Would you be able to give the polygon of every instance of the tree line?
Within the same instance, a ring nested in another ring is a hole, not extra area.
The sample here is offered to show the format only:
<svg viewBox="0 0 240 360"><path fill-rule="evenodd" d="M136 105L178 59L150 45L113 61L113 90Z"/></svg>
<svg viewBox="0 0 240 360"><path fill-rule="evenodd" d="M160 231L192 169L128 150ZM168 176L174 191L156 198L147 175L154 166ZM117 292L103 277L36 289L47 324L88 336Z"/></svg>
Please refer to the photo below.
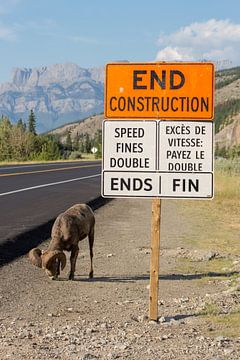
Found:
<svg viewBox="0 0 240 360"><path fill-rule="evenodd" d="M229 99L223 103L216 105L215 110L215 115L214 119L215 127L215 131L217 134L220 130L233 121L233 116L239 113L240 111L240 99L236 99L232 98L234 99Z"/></svg>
<svg viewBox="0 0 240 360"><path fill-rule="evenodd" d="M240 158L240 145L235 145L230 148L223 147L219 147L217 143L215 150L215 155L216 157L220 157L228 159L233 159Z"/></svg>
<svg viewBox="0 0 240 360"><path fill-rule="evenodd" d="M101 131L99 131L91 137L87 134L77 134L76 138L72 139L70 133L67 134L66 140L63 144L60 140L59 136L50 134L38 135L36 131L36 117L32 109L28 117L27 122L25 122L21 119L18 120L16 124L12 123L8 117L4 116L0 117L0 161L24 161L49 160L74 159L80 159L84 153L90 153L94 146L97 150L95 156L96 158L101 157L101 148L102 136Z"/></svg>

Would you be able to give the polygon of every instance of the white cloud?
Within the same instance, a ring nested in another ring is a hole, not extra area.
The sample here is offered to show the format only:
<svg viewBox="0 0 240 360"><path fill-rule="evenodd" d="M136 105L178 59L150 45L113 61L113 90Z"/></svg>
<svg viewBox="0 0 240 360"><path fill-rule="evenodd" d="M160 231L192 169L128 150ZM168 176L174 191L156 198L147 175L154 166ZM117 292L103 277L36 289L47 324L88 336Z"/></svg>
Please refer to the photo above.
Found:
<svg viewBox="0 0 240 360"><path fill-rule="evenodd" d="M225 61L225 64L233 65L240 64L240 24L235 24L228 20L221 20L211 19L206 22L196 22L181 28L175 32L168 34L162 33L158 39L158 43L161 47L157 54L156 59L158 61L191 61L212 60L220 63Z"/></svg>
<svg viewBox="0 0 240 360"><path fill-rule="evenodd" d="M16 32L14 28L11 28L0 24L0 40L10 41L14 41L16 38Z"/></svg>

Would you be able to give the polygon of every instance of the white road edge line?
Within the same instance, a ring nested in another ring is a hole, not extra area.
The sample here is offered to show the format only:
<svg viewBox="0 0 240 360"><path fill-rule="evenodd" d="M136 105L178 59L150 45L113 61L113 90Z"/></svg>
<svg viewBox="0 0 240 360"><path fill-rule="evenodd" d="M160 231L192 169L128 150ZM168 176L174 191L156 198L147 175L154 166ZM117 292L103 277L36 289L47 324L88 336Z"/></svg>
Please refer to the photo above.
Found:
<svg viewBox="0 0 240 360"><path fill-rule="evenodd" d="M94 175L77 178L67 180L51 183L39 185L31 187L25 188L20 189L7 192L3 193L0 193L0 196L4 196L9 195L16 193L22 192L30 190L52 186L76 181L88 179L96 177L101 176L101 174L96 174Z"/></svg>

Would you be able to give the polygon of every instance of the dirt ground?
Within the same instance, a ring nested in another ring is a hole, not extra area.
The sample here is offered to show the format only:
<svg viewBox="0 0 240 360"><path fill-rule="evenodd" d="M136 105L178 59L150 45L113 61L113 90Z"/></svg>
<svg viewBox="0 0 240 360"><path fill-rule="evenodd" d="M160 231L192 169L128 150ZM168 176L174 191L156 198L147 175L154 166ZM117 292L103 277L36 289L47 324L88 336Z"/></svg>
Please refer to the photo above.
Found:
<svg viewBox="0 0 240 360"><path fill-rule="evenodd" d="M226 337L223 323L211 321L216 314L216 306L224 314L234 314L239 312L240 291L229 287L228 275L196 272L192 267L195 261L209 263L219 255L213 252L203 252L186 247L185 238L192 232L191 223L181 210L180 201L162 201L162 212L159 303L159 322L148 321L149 291L149 283L151 200L123 199L113 201L96 211L96 232L94 250L94 279L88 280L88 274L90 266L87 240L80 243L80 251L77 264L75 281L66 281L69 262L58 281L50 281L42 270L31 265L25 256L0 269L0 359L28 360L35 359L43 360L54 359L88 360L92 359L167 360L208 360L240 360L240 334ZM192 264L190 270L182 270L187 260ZM238 265L240 260L236 258L228 260ZM47 247L47 242L40 247Z"/></svg>

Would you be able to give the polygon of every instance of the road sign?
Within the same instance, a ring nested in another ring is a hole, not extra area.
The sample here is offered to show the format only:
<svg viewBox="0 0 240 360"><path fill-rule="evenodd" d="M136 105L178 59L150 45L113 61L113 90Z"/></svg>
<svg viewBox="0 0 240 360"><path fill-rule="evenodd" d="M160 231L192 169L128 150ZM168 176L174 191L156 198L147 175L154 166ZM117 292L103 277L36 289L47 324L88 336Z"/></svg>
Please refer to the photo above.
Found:
<svg viewBox="0 0 240 360"><path fill-rule="evenodd" d="M212 120L214 115L214 103L213 99L214 83L214 65L211 63L162 63L114 63L106 65L105 96L105 117L113 119L171 119Z"/></svg>
<svg viewBox="0 0 240 360"><path fill-rule="evenodd" d="M92 147L91 150L91 151L94 155L98 150L96 147Z"/></svg>
<svg viewBox="0 0 240 360"><path fill-rule="evenodd" d="M212 121L214 114L214 65L209 63L116 63L106 65L105 94L105 117L111 119L104 122L103 127L103 155L102 196L107 197L152 197L151 254L150 267L149 318L156 321L158 317L159 248L160 249L161 198L213 198L213 125ZM140 122L136 119L149 120Z"/></svg>
<svg viewBox="0 0 240 360"><path fill-rule="evenodd" d="M213 125L211 121L208 122L204 121L162 121L159 125L160 138L158 151L159 155L159 170L166 172L184 172L188 173L197 172L201 173L204 172L213 172Z"/></svg>
<svg viewBox="0 0 240 360"><path fill-rule="evenodd" d="M157 121L151 121L148 122L140 121L135 122L131 121L104 121L103 126L104 152L103 161L103 167L105 171L124 171L122 170L131 171L154 171L157 166L157 154L156 156L157 148Z"/></svg>
<svg viewBox="0 0 240 360"><path fill-rule="evenodd" d="M169 121L105 120L103 124L103 159L102 192L103 197L120 197L177 198L200 199L213 197L213 123L205 121Z"/></svg>

